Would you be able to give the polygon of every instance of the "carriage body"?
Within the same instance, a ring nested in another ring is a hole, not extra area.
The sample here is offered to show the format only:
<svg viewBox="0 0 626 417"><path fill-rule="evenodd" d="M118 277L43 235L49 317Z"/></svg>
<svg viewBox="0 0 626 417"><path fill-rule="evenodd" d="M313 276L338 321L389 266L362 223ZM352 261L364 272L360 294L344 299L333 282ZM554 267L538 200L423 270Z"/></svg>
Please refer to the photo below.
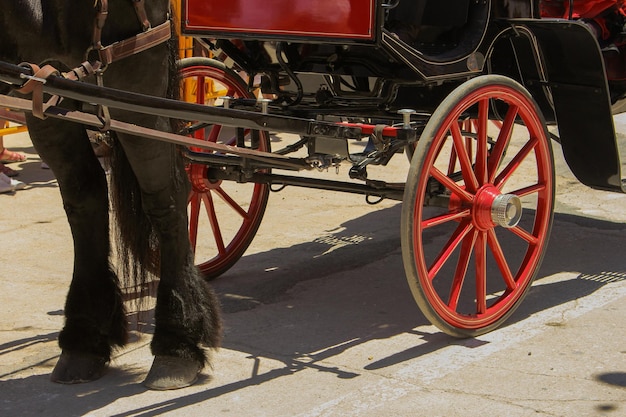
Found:
<svg viewBox="0 0 626 417"><path fill-rule="evenodd" d="M262 88L269 94L289 92L300 106L291 106L289 113L310 117L329 112L335 102L346 116L352 113L346 106L357 102L362 116L385 118L403 107L431 113L452 89L470 78L485 74L500 74L520 82L534 96L548 124L558 124L559 135L568 164L579 180L590 187L623 193L618 150L612 116L626 109L626 68L619 59L609 61L588 29L577 21L561 19L540 19L541 0L512 0L507 7L497 1L451 0L359 0L291 2L287 8L278 0L268 3L237 1L225 6L216 1L184 0L182 4L182 32L204 41L235 62L234 67L254 75L263 74ZM370 107L363 111L363 103Z"/></svg>
<svg viewBox="0 0 626 417"><path fill-rule="evenodd" d="M370 42L376 40L377 0L357 0L309 2L304 0L298 0L286 3L280 0L271 0L263 3L243 0L226 3L190 1L184 2L182 23L185 33L189 34L229 36L244 37L299 41L310 41L314 40L343 43L356 42Z"/></svg>
<svg viewBox="0 0 626 417"><path fill-rule="evenodd" d="M287 8L280 0L261 4L257 2L235 2L225 7L216 2L183 1L182 33L199 38L214 39L223 46L234 39L243 53L239 57L236 51L226 45L227 51L247 71L258 72L271 70L263 60L254 61L254 51L242 51L247 46L261 48L263 54L276 55L270 51L275 44L290 44L290 51L283 52L293 58L287 64L293 72L308 72L335 75L352 75L399 79L410 83L419 79L432 80L444 78L457 78L463 74L482 71L480 54L491 9L489 2L473 2L469 0L429 2L396 2L389 4L380 0L351 0L306 2L302 1L290 2ZM423 34L411 40L409 32L421 29ZM407 43L398 41L402 38L407 42L419 43L424 49L416 49ZM268 56L270 62L276 62L275 56Z"/></svg>

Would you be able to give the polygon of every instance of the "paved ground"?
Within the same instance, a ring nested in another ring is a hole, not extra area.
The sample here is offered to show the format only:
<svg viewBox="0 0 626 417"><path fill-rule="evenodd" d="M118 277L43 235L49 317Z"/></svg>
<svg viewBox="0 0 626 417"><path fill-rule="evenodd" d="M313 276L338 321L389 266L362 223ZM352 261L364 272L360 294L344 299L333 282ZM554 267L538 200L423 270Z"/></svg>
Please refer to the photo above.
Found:
<svg viewBox="0 0 626 417"><path fill-rule="evenodd" d="M400 204L387 201L374 208L363 203L362 197L292 188L271 196L268 211L251 249L234 268L214 283L225 308L225 346L214 356L215 367L195 387L173 392L149 392L139 385L152 361L148 350L150 324L142 324L133 334L133 344L116 355L109 373L99 381L74 387L51 384L47 378L60 352L55 340L62 325L62 307L72 267L71 241L52 173L42 169L26 135L6 138L8 147L29 154L29 160L17 166L29 188L12 195L0 195L1 272L0 363L0 416L155 416L331 416L626 416L626 264L623 257L626 244L626 196L589 190L572 178L557 148L558 201L549 249L532 291L504 327L476 339L458 340L444 335L426 321L412 299L404 278L399 237ZM148 311L139 315L139 322L150 316Z"/></svg>

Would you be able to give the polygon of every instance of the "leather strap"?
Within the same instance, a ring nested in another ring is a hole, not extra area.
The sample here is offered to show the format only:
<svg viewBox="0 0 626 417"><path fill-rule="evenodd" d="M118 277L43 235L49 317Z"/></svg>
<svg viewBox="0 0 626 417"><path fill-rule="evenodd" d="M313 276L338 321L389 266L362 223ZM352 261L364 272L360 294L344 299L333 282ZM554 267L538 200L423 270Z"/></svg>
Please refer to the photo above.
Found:
<svg viewBox="0 0 626 417"><path fill-rule="evenodd" d="M92 45L87 52L87 57L88 61L92 51L98 53L98 58L104 68L111 63L140 52L162 43L166 42L171 39L171 24L169 20L153 29L145 11L145 0L132 0L136 14L142 26L143 32L130 38L117 42L105 47L102 46L101 37L103 28L108 16L108 0L95 0L96 15L94 19L94 25L92 40Z"/></svg>
<svg viewBox="0 0 626 417"><path fill-rule="evenodd" d="M25 65L30 67L33 73L33 76L29 77L22 87L16 91L25 94L32 93L32 100L33 106L32 111L33 115L41 119L44 119L43 87L48 77L53 74L58 75L59 73L57 69L50 65L46 65L42 68L33 64L24 63L20 65Z"/></svg>
<svg viewBox="0 0 626 417"><path fill-rule="evenodd" d="M94 63L93 65L89 61L85 61L79 66L67 72L62 74L64 78L77 81L81 81L85 78L94 74L100 69L100 63Z"/></svg>
<svg viewBox="0 0 626 417"><path fill-rule="evenodd" d="M132 0L138 18L142 25L142 28L144 32L151 28L151 24L147 16L145 8L145 0Z"/></svg>
<svg viewBox="0 0 626 417"><path fill-rule="evenodd" d="M39 118L44 118L45 107L52 105L59 100L59 96L53 96L44 107L43 98L43 86L50 75L59 75L72 80L81 80L86 77L95 74L102 74L107 65L116 61L146 50L152 47L168 41L173 36L170 19L152 29L145 8L145 0L132 0L137 16L141 23L144 31L135 36L112 44L106 47L102 47L101 40L102 28L104 27L108 14L108 0L95 0L96 13L92 39L92 46L87 52L88 57L91 51L98 53L99 60L89 60L89 58L78 67L66 73L61 74L57 69L50 65L46 65L42 68L34 64L27 63L21 64L30 67L33 75L28 77L27 81L17 91L23 94L32 93L33 108L31 113Z"/></svg>
<svg viewBox="0 0 626 417"><path fill-rule="evenodd" d="M94 6L96 9L96 15L94 19L93 31L92 40L92 49L100 49L102 46L101 40L102 30L105 24L106 20L108 16L108 0L95 0ZM100 5L98 8L98 2Z"/></svg>
<svg viewBox="0 0 626 417"><path fill-rule="evenodd" d="M159 44L166 42L171 39L171 24L169 20L156 27L148 30L128 39L114 43L106 47L102 47L97 51L103 67L111 63L148 49Z"/></svg>
<svg viewBox="0 0 626 417"><path fill-rule="evenodd" d="M62 76L67 79L79 81L93 74L98 70L99 66L93 66L88 62L83 62L80 66L72 70L62 74L55 68L51 65L46 65L41 68L37 65L29 63L23 63L19 66L28 66L34 75L28 77L27 81L17 91L23 94L32 94L33 109L32 110L33 115L41 119L45 118L44 113L45 109L51 106L57 105L60 100L60 96L52 96L44 106L43 99L43 86L46 82L47 78L51 76Z"/></svg>

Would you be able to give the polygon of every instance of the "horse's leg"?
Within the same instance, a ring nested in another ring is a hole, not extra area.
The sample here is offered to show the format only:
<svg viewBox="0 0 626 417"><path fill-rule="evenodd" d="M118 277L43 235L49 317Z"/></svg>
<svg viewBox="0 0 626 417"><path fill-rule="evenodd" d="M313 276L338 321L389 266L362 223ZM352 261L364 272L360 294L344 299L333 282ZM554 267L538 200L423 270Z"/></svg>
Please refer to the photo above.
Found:
<svg viewBox="0 0 626 417"><path fill-rule="evenodd" d="M92 150L85 129L79 125L51 119L44 121L29 116L28 124L31 137L36 150L53 171L58 181L64 206L74 240L74 265L73 276L65 307L65 325L59 336L59 344L63 352L51 375L52 381L62 383L78 383L97 379L103 374L110 358L112 346L123 345L126 341L127 322L117 279L109 264L110 245L109 238L108 193L105 174Z"/></svg>
<svg viewBox="0 0 626 417"><path fill-rule="evenodd" d="M187 215L187 201L189 190L182 158L174 145L133 137L119 137L141 187L143 209L158 234L161 249L160 266L160 276L155 313L155 331L151 345L155 360L144 384L151 389L173 389L191 385L208 360L202 346L214 348L218 347L221 331L218 301L210 287L195 268L188 234Z"/></svg>

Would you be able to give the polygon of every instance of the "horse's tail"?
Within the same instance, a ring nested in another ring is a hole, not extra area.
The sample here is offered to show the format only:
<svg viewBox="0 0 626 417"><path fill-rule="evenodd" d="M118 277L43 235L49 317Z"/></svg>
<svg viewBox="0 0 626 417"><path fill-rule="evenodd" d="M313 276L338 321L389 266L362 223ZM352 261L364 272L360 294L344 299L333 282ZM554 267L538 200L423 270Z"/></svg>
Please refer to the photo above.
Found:
<svg viewBox="0 0 626 417"><path fill-rule="evenodd" d="M112 210L115 226L113 227L116 250L118 274L128 298L139 300L150 294L149 282L159 278L160 260L160 253L159 240L152 224L142 208L142 200L140 187L121 145L115 140L112 148L110 181Z"/></svg>
<svg viewBox="0 0 626 417"><path fill-rule="evenodd" d="M160 278L160 244L155 228L143 210L141 190L138 181L119 141L114 139L110 160L111 171L110 180L110 194L114 223L114 232L118 269L122 284L130 291L128 298L140 300L147 296L152 295L156 287L150 284ZM178 99L180 95L180 79L177 69L176 63L178 56L178 39L174 37L169 43L169 85L167 93L168 98ZM174 131L179 122L172 120L170 125Z"/></svg>

